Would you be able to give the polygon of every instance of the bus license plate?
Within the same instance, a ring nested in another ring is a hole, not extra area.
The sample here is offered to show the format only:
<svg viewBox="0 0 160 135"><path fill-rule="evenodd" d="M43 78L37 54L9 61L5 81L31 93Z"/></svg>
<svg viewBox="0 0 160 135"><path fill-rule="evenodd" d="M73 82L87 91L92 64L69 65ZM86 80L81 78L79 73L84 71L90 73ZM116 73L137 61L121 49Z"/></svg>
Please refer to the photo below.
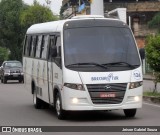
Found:
<svg viewBox="0 0 160 135"><path fill-rule="evenodd" d="M116 97L115 93L100 93L100 97L103 98L111 98L109 97L113 98Z"/></svg>

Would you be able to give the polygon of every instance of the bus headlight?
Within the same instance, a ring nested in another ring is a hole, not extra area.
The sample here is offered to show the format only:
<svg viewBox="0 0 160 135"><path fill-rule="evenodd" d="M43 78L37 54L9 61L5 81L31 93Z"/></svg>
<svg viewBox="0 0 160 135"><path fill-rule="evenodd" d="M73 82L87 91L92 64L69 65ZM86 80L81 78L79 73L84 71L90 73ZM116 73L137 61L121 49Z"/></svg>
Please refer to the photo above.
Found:
<svg viewBox="0 0 160 135"><path fill-rule="evenodd" d="M69 83L65 83L64 86L65 86L72 89L79 90L85 90L82 84L75 84Z"/></svg>
<svg viewBox="0 0 160 135"><path fill-rule="evenodd" d="M129 86L129 89L133 89L139 87L143 85L143 81L138 81L140 82L131 82Z"/></svg>

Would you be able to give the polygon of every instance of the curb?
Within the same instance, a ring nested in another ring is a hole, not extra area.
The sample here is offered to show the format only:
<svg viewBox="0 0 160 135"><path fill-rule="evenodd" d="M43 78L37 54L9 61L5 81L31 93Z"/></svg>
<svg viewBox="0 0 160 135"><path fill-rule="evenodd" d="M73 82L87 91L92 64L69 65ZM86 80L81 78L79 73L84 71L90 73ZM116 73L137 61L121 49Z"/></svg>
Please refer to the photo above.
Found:
<svg viewBox="0 0 160 135"><path fill-rule="evenodd" d="M151 78L143 78L143 80L147 80L152 81L155 79Z"/></svg>
<svg viewBox="0 0 160 135"><path fill-rule="evenodd" d="M143 96L143 100L146 101L154 103L160 104L160 97L148 96Z"/></svg>

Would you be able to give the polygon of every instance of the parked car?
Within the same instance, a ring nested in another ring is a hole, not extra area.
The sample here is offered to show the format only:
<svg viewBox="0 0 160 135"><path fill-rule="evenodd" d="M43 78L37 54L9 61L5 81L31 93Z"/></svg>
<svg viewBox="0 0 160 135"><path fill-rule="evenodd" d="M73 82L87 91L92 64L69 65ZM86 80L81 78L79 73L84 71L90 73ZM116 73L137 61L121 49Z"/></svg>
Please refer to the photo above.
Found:
<svg viewBox="0 0 160 135"><path fill-rule="evenodd" d="M21 83L24 82L24 78L22 65L21 62L17 61L5 61L1 64L3 65L0 67L0 74L1 82L3 83L7 83L8 80L17 80Z"/></svg>

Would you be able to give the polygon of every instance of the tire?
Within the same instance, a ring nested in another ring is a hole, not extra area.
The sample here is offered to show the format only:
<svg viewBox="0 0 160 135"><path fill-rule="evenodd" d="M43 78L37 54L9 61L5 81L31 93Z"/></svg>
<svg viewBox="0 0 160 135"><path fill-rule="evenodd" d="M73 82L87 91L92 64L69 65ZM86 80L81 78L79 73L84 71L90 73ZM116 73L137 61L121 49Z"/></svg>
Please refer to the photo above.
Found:
<svg viewBox="0 0 160 135"><path fill-rule="evenodd" d="M5 76L3 78L3 83L6 84L7 82L7 80Z"/></svg>
<svg viewBox="0 0 160 135"><path fill-rule="evenodd" d="M19 83L23 83L23 79L21 79L20 78Z"/></svg>
<svg viewBox="0 0 160 135"><path fill-rule="evenodd" d="M37 93L35 89L34 91L33 96L33 103L35 108L37 109L41 109L43 105L43 104L42 100L37 97Z"/></svg>
<svg viewBox="0 0 160 135"><path fill-rule="evenodd" d="M123 110L126 117L135 117L137 109L125 109Z"/></svg>
<svg viewBox="0 0 160 135"><path fill-rule="evenodd" d="M62 108L62 104L61 99L59 93L57 93L56 97L55 108L58 119L62 120L66 118L66 110L65 112Z"/></svg>
<svg viewBox="0 0 160 135"><path fill-rule="evenodd" d="M1 76L1 83L3 83L3 80Z"/></svg>

